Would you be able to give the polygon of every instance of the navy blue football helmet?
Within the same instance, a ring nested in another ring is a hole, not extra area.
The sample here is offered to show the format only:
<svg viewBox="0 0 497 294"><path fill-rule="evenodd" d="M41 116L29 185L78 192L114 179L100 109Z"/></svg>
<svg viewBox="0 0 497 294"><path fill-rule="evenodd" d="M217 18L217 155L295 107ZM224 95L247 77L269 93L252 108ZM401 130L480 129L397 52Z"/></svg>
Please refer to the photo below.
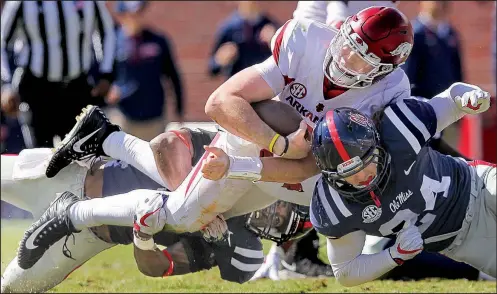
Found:
<svg viewBox="0 0 497 294"><path fill-rule="evenodd" d="M377 206L381 206L377 197L382 194L390 175L390 155L381 147L379 134L372 120L353 108L341 107L327 112L317 123L313 133L312 146L312 152L326 182L345 198L361 203L368 203L374 200ZM371 163L377 163L377 176L366 185L358 187L347 183L344 179L360 171Z"/></svg>

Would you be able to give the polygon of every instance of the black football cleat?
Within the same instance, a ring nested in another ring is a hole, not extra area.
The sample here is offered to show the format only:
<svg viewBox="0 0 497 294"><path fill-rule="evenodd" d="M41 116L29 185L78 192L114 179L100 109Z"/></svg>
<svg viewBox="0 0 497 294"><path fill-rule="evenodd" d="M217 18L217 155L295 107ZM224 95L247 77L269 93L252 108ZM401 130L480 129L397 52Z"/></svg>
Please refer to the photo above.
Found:
<svg viewBox="0 0 497 294"><path fill-rule="evenodd" d="M17 254L18 258L18 265L23 269L29 269L38 261L49 248L64 237L66 237L65 243L72 234L77 232L69 218L68 213L69 208L80 199L75 195L70 192L64 192L54 200L42 216L26 231L22 240ZM64 242L63 253L67 258L72 258L71 253Z"/></svg>
<svg viewBox="0 0 497 294"><path fill-rule="evenodd" d="M52 157L46 170L46 176L50 178L54 177L61 170L75 160L80 160L95 156L100 156L105 155L102 146L105 139L113 132L122 130L119 126L111 123L99 107L90 105L83 109L80 115L76 117L77 123L56 149Z"/></svg>

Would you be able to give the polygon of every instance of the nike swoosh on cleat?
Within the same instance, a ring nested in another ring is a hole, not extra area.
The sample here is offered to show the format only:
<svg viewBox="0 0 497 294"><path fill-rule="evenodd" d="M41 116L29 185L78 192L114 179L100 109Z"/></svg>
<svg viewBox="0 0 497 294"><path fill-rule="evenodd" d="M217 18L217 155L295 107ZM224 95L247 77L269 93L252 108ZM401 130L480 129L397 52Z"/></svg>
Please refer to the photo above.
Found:
<svg viewBox="0 0 497 294"><path fill-rule="evenodd" d="M409 174L411 170L411 169L415 163L417 161L414 161L407 170L404 170L405 175L409 175Z"/></svg>
<svg viewBox="0 0 497 294"><path fill-rule="evenodd" d="M100 126L100 128L96 130L88 135L79 140L74 144L73 149L77 152L81 153L85 152L81 150L80 147L96 133L102 128Z"/></svg>
<svg viewBox="0 0 497 294"><path fill-rule="evenodd" d="M163 207L160 207L158 208L154 211L148 213L144 215L140 218L140 224L144 226L149 227L145 222L146 218L147 218L151 215L158 211L158 210Z"/></svg>
<svg viewBox="0 0 497 294"><path fill-rule="evenodd" d="M35 246L33 242L41 231L55 218L52 218L34 231L28 238L26 241L25 247L30 250L36 249L39 246Z"/></svg>
<svg viewBox="0 0 497 294"><path fill-rule="evenodd" d="M412 254L422 250L422 248L417 249L413 250L405 250L400 247L400 243L399 245L398 243L397 250L400 254Z"/></svg>

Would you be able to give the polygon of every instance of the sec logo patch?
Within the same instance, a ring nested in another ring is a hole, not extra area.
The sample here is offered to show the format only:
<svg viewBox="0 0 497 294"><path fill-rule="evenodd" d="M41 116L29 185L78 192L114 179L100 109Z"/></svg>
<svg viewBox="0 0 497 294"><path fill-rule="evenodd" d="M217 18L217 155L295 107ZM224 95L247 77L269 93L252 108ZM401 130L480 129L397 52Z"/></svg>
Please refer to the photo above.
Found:
<svg viewBox="0 0 497 294"><path fill-rule="evenodd" d="M301 99L305 97L307 93L307 90L305 86L299 83L293 83L290 87L290 93L294 98Z"/></svg>
<svg viewBox="0 0 497 294"><path fill-rule="evenodd" d="M362 212L363 223L371 223L377 220L381 217L382 211L383 210L375 205L368 205L367 208L366 206Z"/></svg>

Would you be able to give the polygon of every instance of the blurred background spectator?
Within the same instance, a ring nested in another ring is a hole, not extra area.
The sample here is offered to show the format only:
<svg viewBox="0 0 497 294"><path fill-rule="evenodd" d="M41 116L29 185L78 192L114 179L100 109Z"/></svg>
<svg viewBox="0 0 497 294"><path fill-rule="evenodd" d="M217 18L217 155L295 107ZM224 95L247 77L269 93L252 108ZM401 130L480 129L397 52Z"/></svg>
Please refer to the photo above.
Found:
<svg viewBox="0 0 497 294"><path fill-rule="evenodd" d="M181 122L183 118L184 107L183 96L183 90L180 75L177 69L173 48L168 37L149 28L144 24L143 18L148 5L148 1L116 1L115 6L117 20L120 25L117 30L116 78L107 98L107 103L111 105L117 105L117 108L109 110L110 120L119 125L128 133L145 140L150 140L164 131L167 123L165 105L165 97L171 94L164 90L163 79L170 81L174 90L176 99L176 112Z"/></svg>
<svg viewBox="0 0 497 294"><path fill-rule="evenodd" d="M110 85L114 60L115 42L112 18L103 2L91 1L7 1L4 6L2 12L1 42L2 74L2 109L6 115L16 115L20 101L26 102L31 108L35 147L53 147L54 135L62 139L75 123L74 117L80 113L83 107L96 102L95 97L102 97L106 95ZM8 44L18 40L23 40L27 56L16 65L15 76L8 66L6 48ZM100 65L101 79L94 88L88 83L87 73L91 65L91 39L96 47L97 55L102 56Z"/></svg>
<svg viewBox="0 0 497 294"><path fill-rule="evenodd" d="M410 80L412 87L412 95L430 98L448 88L452 83L463 81L459 38L457 33L450 23L448 16L450 9L451 3L447 1L420 1L419 13L416 19L412 21L414 32L414 46L410 55L403 67Z"/></svg>
<svg viewBox="0 0 497 294"><path fill-rule="evenodd" d="M0 109L0 131L1 153L18 153L23 149L27 147L32 147L33 136L29 132L25 134L26 138L22 135L21 126L19 122L19 112L11 113L7 115ZM17 40L8 45L5 50L7 57L8 66L11 72L15 71L16 67L16 63L19 63L19 58L21 57L22 45L23 45L21 40ZM27 139L28 144L24 143Z"/></svg>
<svg viewBox="0 0 497 294"><path fill-rule="evenodd" d="M271 55L270 44L271 39L279 26L267 15L262 11L256 1L238 1L238 7L223 23L216 33L214 45L209 62L209 71L212 76L222 73L226 78L230 77L245 68L263 61Z"/></svg>

